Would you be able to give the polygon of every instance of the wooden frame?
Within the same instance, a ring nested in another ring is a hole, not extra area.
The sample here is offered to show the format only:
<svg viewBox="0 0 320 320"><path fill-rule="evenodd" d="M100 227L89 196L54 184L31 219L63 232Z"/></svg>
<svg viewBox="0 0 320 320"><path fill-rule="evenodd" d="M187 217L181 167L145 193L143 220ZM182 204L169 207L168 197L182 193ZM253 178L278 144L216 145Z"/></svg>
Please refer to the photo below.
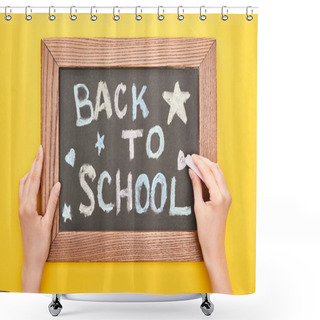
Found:
<svg viewBox="0 0 320 320"><path fill-rule="evenodd" d="M150 67L199 68L199 153L216 162L216 40L212 38L158 38L144 37L142 38L44 38L41 43L42 63L42 108L41 139L45 154L41 190L41 209L43 214L47 206L51 188L59 179L59 68L96 67ZM59 206L57 206L52 229L52 241L48 261L202 261L202 256L196 231L69 231L59 232Z"/></svg>

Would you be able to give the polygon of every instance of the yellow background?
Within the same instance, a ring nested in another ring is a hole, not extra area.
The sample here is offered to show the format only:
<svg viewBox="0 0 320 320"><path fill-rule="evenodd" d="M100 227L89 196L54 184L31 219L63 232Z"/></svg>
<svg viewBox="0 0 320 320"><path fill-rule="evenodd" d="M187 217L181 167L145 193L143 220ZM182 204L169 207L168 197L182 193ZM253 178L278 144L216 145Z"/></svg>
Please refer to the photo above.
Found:
<svg viewBox="0 0 320 320"><path fill-rule="evenodd" d="M164 21L158 21L155 14L144 14L142 20L137 22L132 14L122 14L118 22L112 21L112 14L99 15L96 22L91 21L89 14L79 14L77 21L71 21L68 14L56 14L56 21L49 21L48 14L33 14L33 19L27 22L22 14L12 14L13 18L9 23L1 15L0 24L0 216L0 290L9 291L21 291L20 277L22 265L22 246L18 213L18 193L19 179L29 170L34 157L40 143L41 93L41 59L40 40L44 37L137 37L141 36L182 37L215 37L217 41L217 131L218 161L225 175L233 200L228 217L226 236L226 251L232 287L235 294L246 294L255 292L256 172L256 128L257 24L258 16L254 15L253 21L248 22L244 15L229 15L228 21L221 21L221 14L208 14L205 21L199 20L199 14L186 15L184 21L178 21L177 15L166 15ZM162 294L175 294L211 291L208 276L203 262L142 262L138 263L46 263L42 279L41 292L50 293L113 292L128 292Z"/></svg>

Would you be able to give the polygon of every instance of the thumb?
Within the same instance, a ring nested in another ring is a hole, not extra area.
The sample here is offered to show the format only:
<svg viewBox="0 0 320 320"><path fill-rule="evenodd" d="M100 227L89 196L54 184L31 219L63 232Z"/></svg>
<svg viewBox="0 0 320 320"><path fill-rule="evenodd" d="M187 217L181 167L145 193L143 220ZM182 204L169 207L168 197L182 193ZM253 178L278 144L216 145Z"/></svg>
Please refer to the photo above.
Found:
<svg viewBox="0 0 320 320"><path fill-rule="evenodd" d="M51 190L50 195L47 206L47 209L45 214L43 218L45 219L45 222L51 226L59 197L61 186L60 182L57 182L53 187Z"/></svg>
<svg viewBox="0 0 320 320"><path fill-rule="evenodd" d="M189 175L191 179L193 188L194 196L194 200L195 212L197 211L196 208L198 208L204 204L204 201L202 195L202 187L200 179L192 170L193 169L189 169Z"/></svg>

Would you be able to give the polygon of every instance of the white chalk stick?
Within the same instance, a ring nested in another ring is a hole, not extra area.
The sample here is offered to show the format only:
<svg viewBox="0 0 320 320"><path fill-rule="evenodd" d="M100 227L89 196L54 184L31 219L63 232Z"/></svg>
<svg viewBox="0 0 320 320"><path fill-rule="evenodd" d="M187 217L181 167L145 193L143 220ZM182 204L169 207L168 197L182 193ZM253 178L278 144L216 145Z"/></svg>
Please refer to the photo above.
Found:
<svg viewBox="0 0 320 320"><path fill-rule="evenodd" d="M189 168L191 168L197 175L202 181L204 181L203 177L199 170L194 163L191 156L188 154L185 158L185 162Z"/></svg>

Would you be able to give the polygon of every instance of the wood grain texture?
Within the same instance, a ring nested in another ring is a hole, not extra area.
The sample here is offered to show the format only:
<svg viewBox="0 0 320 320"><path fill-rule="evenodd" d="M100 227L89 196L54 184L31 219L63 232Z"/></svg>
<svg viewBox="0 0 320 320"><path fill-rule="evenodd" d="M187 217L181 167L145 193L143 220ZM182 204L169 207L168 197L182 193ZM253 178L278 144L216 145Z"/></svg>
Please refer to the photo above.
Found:
<svg viewBox="0 0 320 320"><path fill-rule="evenodd" d="M199 67L208 51L212 45L212 38L178 38L174 37L170 38L151 37L135 38L118 37L116 38L73 38L44 38L43 40L59 66L71 68L84 67L158 67Z"/></svg>
<svg viewBox="0 0 320 320"><path fill-rule="evenodd" d="M217 102L216 89L216 44L214 41L202 62L199 69L199 153L203 156L215 162L217 161L217 154L216 127L217 119L216 108Z"/></svg>
<svg viewBox="0 0 320 320"><path fill-rule="evenodd" d="M216 40L211 38L44 38L42 42L42 110L41 137L45 156L41 188L41 209L44 214L48 202L50 191L59 178L59 68L112 67L181 67L186 68L195 67L199 68L199 153L213 161L217 159L216 134ZM52 241L48 261L68 261L73 262L90 261L202 261L202 255L196 231L81 231L59 232L59 205L55 213L52 234Z"/></svg>
<svg viewBox="0 0 320 320"><path fill-rule="evenodd" d="M216 41L214 41L208 51L199 68L199 154L209 159L214 162L217 162L217 101L216 66ZM209 201L209 192L203 181L202 183L203 197L205 201Z"/></svg>
<svg viewBox="0 0 320 320"><path fill-rule="evenodd" d="M199 261L202 259L201 252L196 231L181 231L177 232L173 231L125 231L121 232L117 231L92 232L84 231L74 231L70 232L60 232L52 244L48 261L67 261L71 262L84 261L120 261L124 262L137 261Z"/></svg>
<svg viewBox="0 0 320 320"><path fill-rule="evenodd" d="M41 88L41 103L42 107L41 118L41 142L44 152L44 159L41 186L41 215L45 213L51 190L55 183L59 181L59 68L50 52L44 42L41 43L42 54L41 77L42 75ZM56 208L52 231L52 241L54 240L58 232L59 204L58 203Z"/></svg>

